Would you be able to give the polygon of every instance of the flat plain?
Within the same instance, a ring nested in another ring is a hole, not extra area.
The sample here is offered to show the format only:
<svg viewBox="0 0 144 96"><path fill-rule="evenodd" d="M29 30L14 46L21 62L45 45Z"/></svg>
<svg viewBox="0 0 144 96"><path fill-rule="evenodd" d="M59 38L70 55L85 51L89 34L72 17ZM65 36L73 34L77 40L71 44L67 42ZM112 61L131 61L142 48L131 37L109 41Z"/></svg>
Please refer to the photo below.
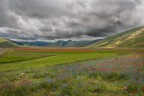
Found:
<svg viewBox="0 0 144 96"><path fill-rule="evenodd" d="M134 95L140 96L144 96L144 77L143 73L144 63L144 49L126 49L122 48L116 49L117 48L106 49L102 48L98 49L86 48L48 48L30 47L28 48L24 47L22 48L18 48L0 49L1 54L0 55L0 96L136 96Z"/></svg>

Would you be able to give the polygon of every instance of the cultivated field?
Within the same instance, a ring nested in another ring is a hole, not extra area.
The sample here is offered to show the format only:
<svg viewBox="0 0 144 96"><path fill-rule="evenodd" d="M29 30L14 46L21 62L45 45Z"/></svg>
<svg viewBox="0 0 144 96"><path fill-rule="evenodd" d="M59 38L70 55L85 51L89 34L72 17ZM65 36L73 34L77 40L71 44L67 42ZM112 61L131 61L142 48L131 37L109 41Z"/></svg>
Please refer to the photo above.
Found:
<svg viewBox="0 0 144 96"><path fill-rule="evenodd" d="M144 70L144 50L142 49L97 49L75 48L13 48L5 50L1 49L0 50L1 53L0 58L0 96L144 96L144 74L143 76Z"/></svg>

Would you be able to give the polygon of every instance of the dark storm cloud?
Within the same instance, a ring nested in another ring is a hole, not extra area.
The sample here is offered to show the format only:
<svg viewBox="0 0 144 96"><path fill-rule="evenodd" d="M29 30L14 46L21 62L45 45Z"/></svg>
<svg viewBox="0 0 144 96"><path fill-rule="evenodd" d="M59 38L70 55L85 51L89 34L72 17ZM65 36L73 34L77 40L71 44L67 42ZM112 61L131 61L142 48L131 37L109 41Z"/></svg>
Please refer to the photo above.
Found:
<svg viewBox="0 0 144 96"><path fill-rule="evenodd" d="M88 33L87 31L87 35L90 36L94 37L99 36L103 36L104 37L110 34L108 33L111 32L117 31L113 28L109 27L105 28L99 29L92 29L92 27L89 31Z"/></svg>
<svg viewBox="0 0 144 96"><path fill-rule="evenodd" d="M10 6L12 9L13 10L18 14L20 15L24 15L32 17L44 18L51 17L57 17L61 15L63 15L67 13L66 9L65 11L66 7L62 4L64 3L59 2L59 0L10 0L9 3L10 1Z"/></svg>
<svg viewBox="0 0 144 96"><path fill-rule="evenodd" d="M0 0L0 27L16 27L17 26L15 22L16 20L14 17L9 15L8 1L6 0Z"/></svg>
<svg viewBox="0 0 144 96"><path fill-rule="evenodd" d="M144 18L143 20L144 12L144 1L142 0L0 0L0 36L11 38L25 39L23 40L30 39L35 40L40 38L41 39L53 40L57 39L78 38L85 38L85 39L92 37L98 38L99 37L105 37L109 35L117 33L117 32L125 30L129 28L140 26L144 24Z"/></svg>

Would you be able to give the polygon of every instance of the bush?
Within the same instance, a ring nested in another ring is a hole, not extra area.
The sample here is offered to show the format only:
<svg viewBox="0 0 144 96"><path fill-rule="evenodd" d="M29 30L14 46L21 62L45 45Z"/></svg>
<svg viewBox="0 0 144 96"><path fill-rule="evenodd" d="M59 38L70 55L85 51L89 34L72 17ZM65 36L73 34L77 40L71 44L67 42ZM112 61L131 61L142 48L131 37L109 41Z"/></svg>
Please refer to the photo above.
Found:
<svg viewBox="0 0 144 96"><path fill-rule="evenodd" d="M89 74L90 78L93 78L101 80L108 80L112 81L119 80L125 80L129 77L125 74L119 73L93 73Z"/></svg>
<svg viewBox="0 0 144 96"><path fill-rule="evenodd" d="M108 80L114 81L117 80L125 80L129 77L125 74L119 73L110 73L108 74L102 76L104 76L103 79Z"/></svg>

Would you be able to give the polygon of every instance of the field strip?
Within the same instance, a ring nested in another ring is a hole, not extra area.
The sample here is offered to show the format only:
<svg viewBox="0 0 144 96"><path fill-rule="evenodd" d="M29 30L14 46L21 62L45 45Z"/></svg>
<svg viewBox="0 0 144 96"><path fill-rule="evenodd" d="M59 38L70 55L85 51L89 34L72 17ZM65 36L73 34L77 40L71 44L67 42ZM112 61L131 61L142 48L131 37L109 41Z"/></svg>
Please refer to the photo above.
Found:
<svg viewBox="0 0 144 96"><path fill-rule="evenodd" d="M39 59L51 57L55 57L57 55L48 55L50 56L45 56L33 58L25 60L12 61L8 62L0 63L1 64L7 64L18 63L30 61L37 59Z"/></svg>
<svg viewBox="0 0 144 96"><path fill-rule="evenodd" d="M74 54L70 54L60 55L54 56L43 58L32 60L20 62L5 64L0 64L0 71L5 71L19 69L34 68L48 66L62 64L67 64L71 63L76 62L87 60L94 59L98 59L106 57L116 56L118 54L114 53L101 53L96 52L92 53L88 53Z"/></svg>

